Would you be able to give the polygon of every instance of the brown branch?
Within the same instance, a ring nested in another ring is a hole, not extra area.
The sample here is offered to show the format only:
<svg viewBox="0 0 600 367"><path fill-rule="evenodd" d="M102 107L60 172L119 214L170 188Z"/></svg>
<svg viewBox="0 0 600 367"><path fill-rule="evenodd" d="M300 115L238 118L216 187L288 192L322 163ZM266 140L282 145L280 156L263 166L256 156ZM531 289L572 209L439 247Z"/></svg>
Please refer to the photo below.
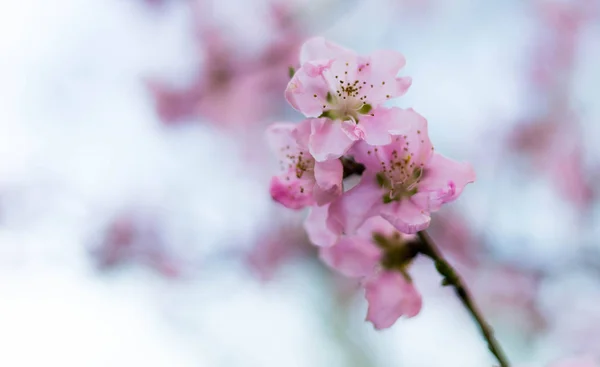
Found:
<svg viewBox="0 0 600 367"><path fill-rule="evenodd" d="M444 278L443 284L454 288L456 294L476 322L479 328L481 333L488 344L488 348L498 361L501 367L510 367L509 362L498 342L494 337L494 333L491 327L485 320L481 312L475 304L473 298L469 293L461 278L456 271L445 259L429 235L425 231L421 231L417 233L422 245L421 252L433 260L438 271Z"/></svg>

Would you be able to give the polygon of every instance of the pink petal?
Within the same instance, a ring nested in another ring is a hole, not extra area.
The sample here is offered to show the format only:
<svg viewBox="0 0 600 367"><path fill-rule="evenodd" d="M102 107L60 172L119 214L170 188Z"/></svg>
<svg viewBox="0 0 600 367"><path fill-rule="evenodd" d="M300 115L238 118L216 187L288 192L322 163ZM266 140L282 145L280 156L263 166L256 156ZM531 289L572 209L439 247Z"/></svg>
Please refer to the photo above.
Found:
<svg viewBox="0 0 600 367"><path fill-rule="evenodd" d="M410 113L412 112L395 107L389 108L380 107L375 109L369 114L361 117L359 124L363 128L365 141L371 145L377 146L390 144L392 141L392 135L409 134L414 130L418 129L424 125Z"/></svg>
<svg viewBox="0 0 600 367"><path fill-rule="evenodd" d="M388 221L379 216L375 216L370 218L366 220L362 226L357 230L357 235L363 238L367 239L371 239L374 233L378 233L383 234L387 236L391 235L397 231Z"/></svg>
<svg viewBox="0 0 600 367"><path fill-rule="evenodd" d="M323 74L331 65L330 61L326 60L321 62L312 62L304 64L295 74L288 84L285 92L285 96L287 100L294 108L308 117L317 117L321 115L324 110L323 106L327 104L327 95L329 92L329 85Z"/></svg>
<svg viewBox="0 0 600 367"><path fill-rule="evenodd" d="M381 257L381 251L372 243L370 239L365 239L357 236L343 238L334 246L320 249L320 257L327 265L343 274L345 276L355 278L368 276L372 273L379 262Z"/></svg>
<svg viewBox="0 0 600 367"><path fill-rule="evenodd" d="M410 87L412 83L412 77L393 77L395 78L388 79L384 85L382 81L378 82L380 84L374 84L374 87L368 94L368 102L374 105L379 105L383 103L388 100L404 95ZM374 81L373 81L373 83L378 83Z"/></svg>
<svg viewBox="0 0 600 367"><path fill-rule="evenodd" d="M316 60L344 58L347 54L353 54L353 52L334 43L328 41L321 37L315 37L308 40L302 45L300 53L300 64L302 65L307 62Z"/></svg>
<svg viewBox="0 0 600 367"><path fill-rule="evenodd" d="M304 227L308 236L310 241L315 245L321 247L329 247L334 245L338 241L339 235L330 230L327 226L328 206L324 205L325 206L313 206L310 211L304 223Z"/></svg>
<svg viewBox="0 0 600 367"><path fill-rule="evenodd" d="M400 112L395 112L398 116L395 124L389 127L393 135L392 143L382 147L379 149L380 155L385 161L392 159L396 150L404 159L410 155L410 161L416 165L426 165L433 154L433 147L428 135L428 128L426 119L412 109L403 110L399 109Z"/></svg>
<svg viewBox="0 0 600 367"><path fill-rule="evenodd" d="M373 146L369 145L363 140L356 142L351 148L347 154L353 156L356 161L364 165L373 172L378 172L381 168L380 159L376 153Z"/></svg>
<svg viewBox="0 0 600 367"><path fill-rule="evenodd" d="M401 232L407 234L414 234L425 229L429 226L431 219L428 212L422 210L419 206L415 205L411 199L405 199L401 200L380 206L381 211L380 215L389 222L397 229Z"/></svg>
<svg viewBox="0 0 600 367"><path fill-rule="evenodd" d="M466 185L475 181L476 177L475 173L471 165L467 163L457 162L435 153L426 167L421 181L419 185L419 191L424 191L429 192L429 204L427 210L437 210L442 204L453 201L458 198Z"/></svg>
<svg viewBox="0 0 600 367"><path fill-rule="evenodd" d="M292 172L287 176L291 179L286 181L286 177L273 177L270 184L270 193L273 199L288 208L298 210L314 204L314 202L312 190L313 188L307 180L303 180L293 179L296 175Z"/></svg>
<svg viewBox="0 0 600 367"><path fill-rule="evenodd" d="M407 281L401 273L397 272L386 271L367 281L365 285L366 292L365 296L369 304L367 316L367 320L373 323L375 329L383 329L391 327L401 315L410 318L415 316L420 312L422 305L422 299L420 295L413 285Z"/></svg>
<svg viewBox="0 0 600 367"><path fill-rule="evenodd" d="M298 152L296 140L293 134L293 132L297 125L292 123L272 123L266 130L265 134L268 144L273 152L278 155L279 158L286 158L286 155L291 153L293 154Z"/></svg>
<svg viewBox="0 0 600 367"><path fill-rule="evenodd" d="M312 131L312 127L313 119L305 119L296 125L294 129L291 133L294 143L298 146L298 150L303 152L308 153L309 142Z"/></svg>
<svg viewBox="0 0 600 367"><path fill-rule="evenodd" d="M349 136L342 127L342 123L338 121L334 121L326 118L312 119L312 131L309 144L309 151L317 161L323 161L338 158L345 154L357 138Z"/></svg>
<svg viewBox="0 0 600 367"><path fill-rule="evenodd" d="M372 71L374 76L376 72L378 76L390 76L395 77L399 72L405 65L406 61L403 55L398 52L390 50L380 50L373 52L370 56L370 62Z"/></svg>
<svg viewBox="0 0 600 367"><path fill-rule="evenodd" d="M392 51L376 51L364 60L359 70L359 74L362 80L365 80L370 87L366 93L368 102L376 106L390 99L401 96L406 93L412 82L411 77L397 77L398 73L405 63L404 56L399 53Z"/></svg>
<svg viewBox="0 0 600 367"><path fill-rule="evenodd" d="M314 172L316 183L314 190L314 195L317 205L323 205L330 202L334 199L342 194L343 167L341 161L338 159L334 159L322 162L316 162L314 168Z"/></svg>
<svg viewBox="0 0 600 367"><path fill-rule="evenodd" d="M329 208L328 225L337 232L351 234L355 233L362 224L369 218L377 215L377 204L382 202L383 193L381 189L378 185L374 176L366 174L361 178L361 182L356 186L345 193L331 204Z"/></svg>

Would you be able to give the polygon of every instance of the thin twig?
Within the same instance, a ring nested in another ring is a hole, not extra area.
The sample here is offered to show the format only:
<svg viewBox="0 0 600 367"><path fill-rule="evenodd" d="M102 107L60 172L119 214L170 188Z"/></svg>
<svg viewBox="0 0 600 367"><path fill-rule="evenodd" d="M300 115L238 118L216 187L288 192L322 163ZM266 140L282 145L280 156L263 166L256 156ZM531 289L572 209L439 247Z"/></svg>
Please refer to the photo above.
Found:
<svg viewBox="0 0 600 367"><path fill-rule="evenodd" d="M495 337L492 328L485 320L481 312L475 304L472 297L469 293L461 278L453 267L448 263L440 252L431 238L425 231L419 231L418 235L422 245L421 252L433 260L438 271L444 278L443 284L449 286L453 286L456 294L464 305L468 310L478 325L481 332L488 345L488 348L498 361L501 367L509 367L510 365L507 358Z"/></svg>

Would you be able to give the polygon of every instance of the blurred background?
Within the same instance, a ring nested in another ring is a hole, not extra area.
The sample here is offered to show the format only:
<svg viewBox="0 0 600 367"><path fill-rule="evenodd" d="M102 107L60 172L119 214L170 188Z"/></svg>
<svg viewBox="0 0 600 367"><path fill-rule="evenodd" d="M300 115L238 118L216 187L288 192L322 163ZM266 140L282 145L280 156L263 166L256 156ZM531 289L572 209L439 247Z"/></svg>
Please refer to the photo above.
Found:
<svg viewBox="0 0 600 367"><path fill-rule="evenodd" d="M440 280L429 260L418 260L412 274L425 300L421 315L378 333L364 320L367 304L357 284L338 276L321 264L301 228L305 212L292 212L271 203L267 184L276 164L265 147L262 132L270 122L302 120L282 98L290 66L297 67L299 46L307 37L319 35L365 54L383 48L401 51L408 61L403 74L414 78L410 92L395 102L400 107L412 107L428 118L435 149L452 158L473 162L479 179L458 201L435 214L430 234L462 273L514 364L539 367L556 358L584 353L600 358L600 122L600 0L513 0L489 2L470 0L22 0L4 3L0 9L0 366L325 366L482 367L495 363L468 315Z"/></svg>

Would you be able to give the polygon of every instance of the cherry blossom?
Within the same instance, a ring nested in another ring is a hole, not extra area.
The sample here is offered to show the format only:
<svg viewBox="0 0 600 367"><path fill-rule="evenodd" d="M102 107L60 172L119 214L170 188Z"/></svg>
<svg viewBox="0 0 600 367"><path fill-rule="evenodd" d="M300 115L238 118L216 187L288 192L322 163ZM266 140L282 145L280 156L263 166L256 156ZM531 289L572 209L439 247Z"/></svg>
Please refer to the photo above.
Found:
<svg viewBox="0 0 600 367"><path fill-rule="evenodd" d="M356 145L352 152L357 160L367 167L359 184L332 203L329 210L329 225L341 232L355 232L366 219L379 214L403 233L413 234L428 227L430 222L430 212L438 210L444 203L450 202L459 197L465 185L475 180L475 174L470 164L456 162L434 152L427 131L427 120L409 108L405 119L404 134L396 136L391 144L379 147L373 147L364 143Z"/></svg>
<svg viewBox="0 0 600 367"><path fill-rule="evenodd" d="M300 60L301 66L289 83L286 92L286 97L292 106L308 117L317 117L324 114L335 119L356 121L369 112L370 108L378 106L389 99L403 95L411 85L411 77L397 77L398 72L406 64L403 55L393 51L377 51L369 56L360 56L349 50L328 41L321 37L308 39L302 46Z"/></svg>
<svg viewBox="0 0 600 367"><path fill-rule="evenodd" d="M399 109L381 109L381 104L389 99L403 95L412 83L410 78L396 76L405 63L404 57L399 53L391 51L378 51L369 56L360 56L353 52L319 37L308 40L302 47L300 60L302 65L290 81L285 93L287 101L296 109L308 117L327 117L320 128L313 132L315 141L311 144L311 152L318 161L339 157L345 153L354 141L363 139L373 145L381 145L390 143L392 134L401 128L402 122Z"/></svg>
<svg viewBox="0 0 600 367"><path fill-rule="evenodd" d="M347 277L361 279L365 290L365 295L369 304L367 320L372 322L376 329L388 328L394 324L396 320L402 316L413 317L420 311L422 302L421 297L409 279L405 269L414 255L407 243L412 237L403 236L388 222L380 217L371 217L360 227L355 235L344 235L336 234L328 229L325 219L327 212L327 206L312 208L305 224L309 237L314 244L320 247L320 258L330 267ZM375 240L376 235L379 241Z"/></svg>
<svg viewBox="0 0 600 367"><path fill-rule="evenodd" d="M267 139L272 149L279 157L282 174L272 178L270 188L271 195L274 200L291 209L299 209L314 204L323 205L342 193L342 182L343 170L342 163L337 159L320 162L315 161L307 149L312 123L320 123L310 118L297 125L292 123L276 123L267 128Z"/></svg>

